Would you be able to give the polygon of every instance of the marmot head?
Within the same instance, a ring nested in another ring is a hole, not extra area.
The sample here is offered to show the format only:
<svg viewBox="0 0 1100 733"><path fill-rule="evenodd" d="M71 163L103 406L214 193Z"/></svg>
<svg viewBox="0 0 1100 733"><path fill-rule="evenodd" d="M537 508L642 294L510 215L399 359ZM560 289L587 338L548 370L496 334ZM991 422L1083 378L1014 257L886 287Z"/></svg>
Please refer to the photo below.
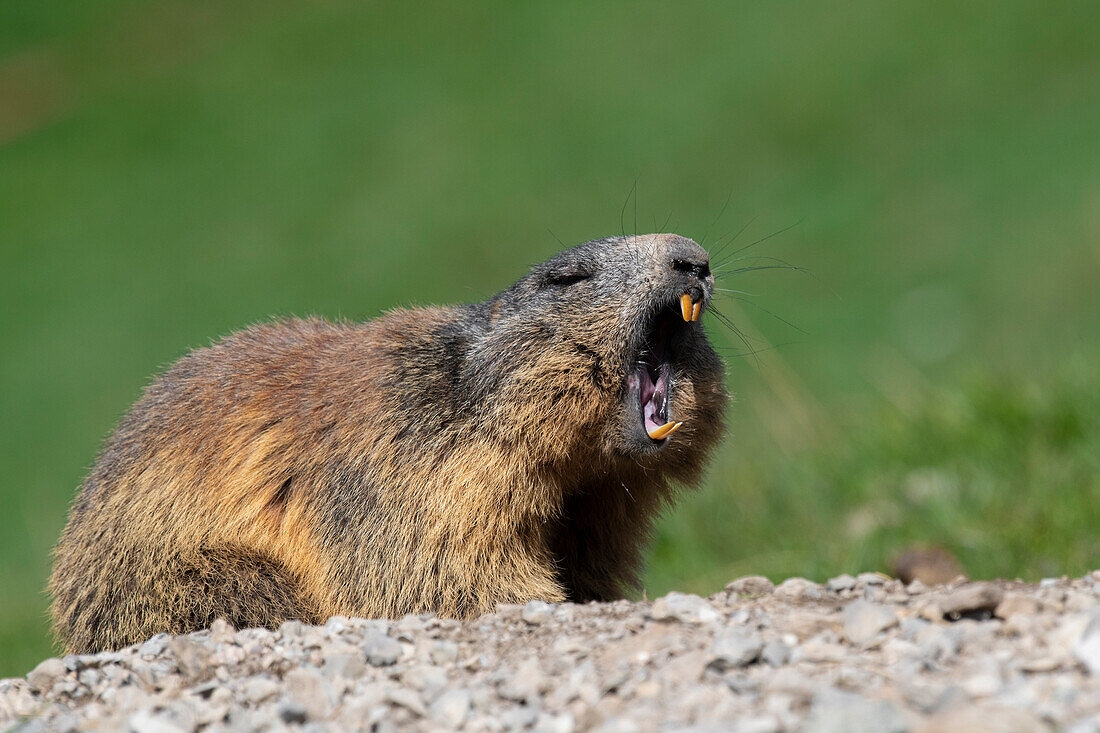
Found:
<svg viewBox="0 0 1100 733"><path fill-rule="evenodd" d="M506 420L505 431L551 459L595 451L599 456L665 470L683 479L695 478L705 453L720 436L725 400L722 363L708 341L701 321L713 296L714 283L707 252L693 241L670 233L597 239L569 249L532 268L529 274L487 302L488 328L472 346L466 367L495 366L482 394L506 395L511 409L492 415L498 432Z"/></svg>

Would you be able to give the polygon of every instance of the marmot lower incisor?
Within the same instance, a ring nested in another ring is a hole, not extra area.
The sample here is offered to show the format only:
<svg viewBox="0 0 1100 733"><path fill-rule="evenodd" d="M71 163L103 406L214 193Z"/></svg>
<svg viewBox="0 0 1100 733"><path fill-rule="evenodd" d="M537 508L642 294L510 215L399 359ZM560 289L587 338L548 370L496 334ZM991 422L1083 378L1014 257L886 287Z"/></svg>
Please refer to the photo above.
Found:
<svg viewBox="0 0 1100 733"><path fill-rule="evenodd" d="M722 431L725 395L722 363L706 339L700 318L714 294L707 252L688 238L660 234L599 239L565 250L485 302L454 307L396 310L365 324L292 319L256 326L186 355L151 384L111 437L76 499L58 546L49 586L55 631L68 652L86 652L136 643L158 632L182 633L207 626L220 615L238 627L275 626L289 618L318 623L330 616L395 617L414 611L468 618L506 602L614 599L636 583L641 554L656 515L677 484L694 484Z"/></svg>

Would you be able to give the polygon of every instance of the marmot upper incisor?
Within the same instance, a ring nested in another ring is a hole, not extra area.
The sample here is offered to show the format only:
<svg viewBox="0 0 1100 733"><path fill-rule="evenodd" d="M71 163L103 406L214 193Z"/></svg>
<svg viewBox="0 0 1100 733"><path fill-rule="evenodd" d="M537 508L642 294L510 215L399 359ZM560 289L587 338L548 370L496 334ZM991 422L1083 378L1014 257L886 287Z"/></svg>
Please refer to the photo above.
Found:
<svg viewBox="0 0 1100 733"><path fill-rule="evenodd" d="M722 362L708 343L700 319L714 293L707 252L694 242L674 234L599 239L565 250L485 302L448 308L398 309L368 323L287 320L255 326L183 357L152 383L117 428L79 492L58 546L49 586L55 631L68 652L86 652L136 643L158 632L181 633L205 627L220 615L238 627L274 626L289 618L320 622L332 615L393 618L414 611L469 618L504 602L615 599L636 583L641 554L655 516L674 491L670 482L692 485L721 434L725 401Z"/></svg>

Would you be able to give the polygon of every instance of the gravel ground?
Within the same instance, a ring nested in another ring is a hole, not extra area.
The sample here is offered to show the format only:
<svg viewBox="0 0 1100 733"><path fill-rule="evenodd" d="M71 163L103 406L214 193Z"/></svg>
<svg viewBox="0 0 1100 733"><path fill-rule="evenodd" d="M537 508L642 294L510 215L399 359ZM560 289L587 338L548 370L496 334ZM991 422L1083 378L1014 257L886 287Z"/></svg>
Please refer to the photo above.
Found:
<svg viewBox="0 0 1100 733"><path fill-rule="evenodd" d="M652 602L508 606L468 623L417 615L394 621L334 618L322 627L289 622L276 631L233 628L219 620L211 629L179 637L162 635L117 652L47 659L22 679L0 680L0 730L127 730L137 732L304 730L638 731L675 730L765 732L795 730L853 733L865 731L1100 731L1100 573L1077 579L1050 579L1035 585L1014 582L962 583L930 589L872 574L837 577L822 585L794 577L777 586L762 577L739 578L709 600L676 592Z"/></svg>

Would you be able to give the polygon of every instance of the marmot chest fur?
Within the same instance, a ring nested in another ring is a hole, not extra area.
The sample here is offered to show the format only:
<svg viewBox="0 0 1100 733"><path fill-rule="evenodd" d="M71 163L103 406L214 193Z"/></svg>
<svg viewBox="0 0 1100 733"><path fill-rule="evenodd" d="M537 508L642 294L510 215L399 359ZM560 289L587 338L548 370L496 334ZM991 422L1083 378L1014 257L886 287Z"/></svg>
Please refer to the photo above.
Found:
<svg viewBox="0 0 1100 733"><path fill-rule="evenodd" d="M159 632L181 633L205 627L220 615L239 627L277 625L288 618L319 622L332 615L390 618L417 611L466 618L507 602L614 599L634 585L651 523L676 486L694 484L721 432L725 396L721 361L708 343L700 319L714 293L707 253L695 242L672 234L594 240L562 252L486 302L455 307L396 310L366 324L294 319L253 327L185 356L154 382L115 430L76 499L56 552L50 586L55 631L69 652L85 652L135 643Z"/></svg>

